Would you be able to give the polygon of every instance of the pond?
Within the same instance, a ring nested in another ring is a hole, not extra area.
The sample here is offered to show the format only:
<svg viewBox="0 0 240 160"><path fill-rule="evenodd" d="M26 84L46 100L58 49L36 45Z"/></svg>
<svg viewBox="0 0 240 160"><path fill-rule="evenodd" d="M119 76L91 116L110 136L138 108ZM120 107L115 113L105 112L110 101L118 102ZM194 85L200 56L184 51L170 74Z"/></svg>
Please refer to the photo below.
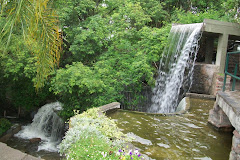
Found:
<svg viewBox="0 0 240 160"><path fill-rule="evenodd" d="M214 101L210 100L196 99L190 99L190 103L191 107L189 111L185 114L181 115L167 116L151 115L144 113L131 112L122 110L117 111L109 114L109 118L110 117L118 122L118 127L122 129L122 131L130 136L135 138L133 145L138 148L139 148L141 153L144 154L153 159L194 159L211 160L228 159L231 148L232 138L232 133L220 132L217 131L209 125L207 121L208 117L208 112L214 106Z"/></svg>

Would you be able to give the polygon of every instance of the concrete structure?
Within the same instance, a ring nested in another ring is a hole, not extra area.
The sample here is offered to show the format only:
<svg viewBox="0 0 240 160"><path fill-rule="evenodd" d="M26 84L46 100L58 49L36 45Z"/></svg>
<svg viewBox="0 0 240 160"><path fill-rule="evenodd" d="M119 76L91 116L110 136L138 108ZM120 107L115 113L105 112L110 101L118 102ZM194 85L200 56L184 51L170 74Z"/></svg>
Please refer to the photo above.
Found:
<svg viewBox="0 0 240 160"><path fill-rule="evenodd" d="M17 124L14 124L11 128L0 137L0 160L41 160L41 158L37 158L35 157L22 152L16 149L14 149L10 147L5 144L9 139L10 138L15 134L21 130L21 125Z"/></svg>
<svg viewBox="0 0 240 160"><path fill-rule="evenodd" d="M235 23L225 22L215 20L205 19L204 18L203 27L203 31L205 35L205 36L212 37L207 40L207 51L205 57L205 62L210 63L213 56L213 51L212 53L213 48L214 38L218 38L218 42L216 60L216 65L219 66L219 73L224 73L224 71L226 56L228 44L228 40L232 39L236 39L240 40L240 25Z"/></svg>
<svg viewBox="0 0 240 160"><path fill-rule="evenodd" d="M193 83L191 88L190 91L192 93L204 94L211 95L216 95L218 91L221 91L223 86L224 76L223 74L219 74L219 66L212 64L196 63L194 67L193 79ZM229 90L230 88L230 83L231 77L228 76L227 78L226 85L226 90Z"/></svg>
<svg viewBox="0 0 240 160"><path fill-rule="evenodd" d="M216 101L214 107L209 113L209 117L208 122L213 125L217 128L221 130L227 131L231 131L234 127L235 129L232 144L232 150L230 154L230 160L239 160L240 158L240 92L238 91L233 91L223 92L219 91L217 95Z"/></svg>
<svg viewBox="0 0 240 160"><path fill-rule="evenodd" d="M214 20L206 19L203 21L203 25L202 32L203 30L202 41L203 45L199 47L201 47L199 53L200 57L200 61L204 63L196 63L194 68L193 83L190 92L195 93L205 94L216 95L218 91L222 90L224 73L226 57L227 49L228 51L229 42L237 40L240 40L240 25L235 23L225 22ZM228 70L231 74L235 66L236 60L239 65L240 69L240 55L232 55L229 61L229 65ZM230 87L230 82L232 78L228 77L227 82L227 89L231 88ZM238 45L237 45L232 48L235 51ZM215 57L214 51L218 51L217 52Z"/></svg>
<svg viewBox="0 0 240 160"><path fill-rule="evenodd" d="M216 77L218 72L219 67L213 64L196 63L194 67L193 78L193 82L192 86L190 90L190 92L195 93L201 94L216 95L215 92Z"/></svg>
<svg viewBox="0 0 240 160"><path fill-rule="evenodd" d="M39 158L37 158L22 152L18 150L12 148L1 142L0 143L0 159L3 160L42 160Z"/></svg>
<svg viewBox="0 0 240 160"><path fill-rule="evenodd" d="M116 109L120 109L120 103L118 102L112 102L114 103L107 104L103 106L100 106L99 108L99 112L100 110L99 114L105 113L105 112Z"/></svg>

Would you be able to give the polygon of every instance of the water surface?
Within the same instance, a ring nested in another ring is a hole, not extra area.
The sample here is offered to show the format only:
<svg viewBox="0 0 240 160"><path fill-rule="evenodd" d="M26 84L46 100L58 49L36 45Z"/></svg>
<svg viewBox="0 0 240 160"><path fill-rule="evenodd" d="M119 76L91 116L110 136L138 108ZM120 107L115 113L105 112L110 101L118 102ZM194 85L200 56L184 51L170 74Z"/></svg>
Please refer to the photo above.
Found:
<svg viewBox="0 0 240 160"><path fill-rule="evenodd" d="M190 99L191 109L187 113L183 115L167 116L161 116L144 114L120 110L116 112L109 114L112 119L116 119L118 122L118 126L126 133L135 138L133 143L136 147L140 149L142 153L147 155L153 159L161 160L162 159L180 159L187 160L185 159L220 160L225 160L229 158L229 154L231 149L232 133L219 132L215 130L207 123L208 115L209 110L213 107L214 101L208 100Z"/></svg>

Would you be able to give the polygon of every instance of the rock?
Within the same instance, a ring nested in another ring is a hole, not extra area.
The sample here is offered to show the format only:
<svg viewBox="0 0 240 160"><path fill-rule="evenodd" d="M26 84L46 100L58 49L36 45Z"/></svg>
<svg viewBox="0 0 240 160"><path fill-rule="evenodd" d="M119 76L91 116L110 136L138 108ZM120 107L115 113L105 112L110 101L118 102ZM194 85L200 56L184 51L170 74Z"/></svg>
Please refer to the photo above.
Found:
<svg viewBox="0 0 240 160"><path fill-rule="evenodd" d="M37 143L41 142L41 138L33 138L29 140L31 143Z"/></svg>
<svg viewBox="0 0 240 160"><path fill-rule="evenodd" d="M38 111L32 111L30 114L31 119L35 118L34 117L37 112Z"/></svg>
<svg viewBox="0 0 240 160"><path fill-rule="evenodd" d="M21 130L21 125L19 124L14 124L13 126L0 137L0 142L4 142L4 143L8 141L9 139L10 138L15 134Z"/></svg>

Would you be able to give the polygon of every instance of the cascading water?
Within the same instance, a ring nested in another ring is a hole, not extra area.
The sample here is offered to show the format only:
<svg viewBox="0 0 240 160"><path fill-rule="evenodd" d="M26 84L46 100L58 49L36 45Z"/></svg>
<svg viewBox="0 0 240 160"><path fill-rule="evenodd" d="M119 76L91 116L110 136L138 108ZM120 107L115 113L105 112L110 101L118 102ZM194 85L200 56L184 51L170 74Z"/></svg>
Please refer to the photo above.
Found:
<svg viewBox="0 0 240 160"><path fill-rule="evenodd" d="M203 23L197 23L195 24L177 25L173 26L170 32L169 41L169 45L165 47L164 53L162 54L163 56L161 59L157 78L155 88L153 89L152 104L148 111L152 113L170 113L175 112L177 106L183 95L188 91L191 86L192 82L192 75L197 53L199 47L198 42L201 36L201 30Z"/></svg>
<svg viewBox="0 0 240 160"><path fill-rule="evenodd" d="M38 147L38 151L42 150L53 151L58 151L57 146L61 141L64 133L64 121L57 115L56 111L58 111L62 109L61 105L58 101L53 103L47 104L41 107L35 115L32 123L26 126L24 126L22 130L15 135L17 137L25 139L40 138L41 138L41 142L39 146Z"/></svg>

